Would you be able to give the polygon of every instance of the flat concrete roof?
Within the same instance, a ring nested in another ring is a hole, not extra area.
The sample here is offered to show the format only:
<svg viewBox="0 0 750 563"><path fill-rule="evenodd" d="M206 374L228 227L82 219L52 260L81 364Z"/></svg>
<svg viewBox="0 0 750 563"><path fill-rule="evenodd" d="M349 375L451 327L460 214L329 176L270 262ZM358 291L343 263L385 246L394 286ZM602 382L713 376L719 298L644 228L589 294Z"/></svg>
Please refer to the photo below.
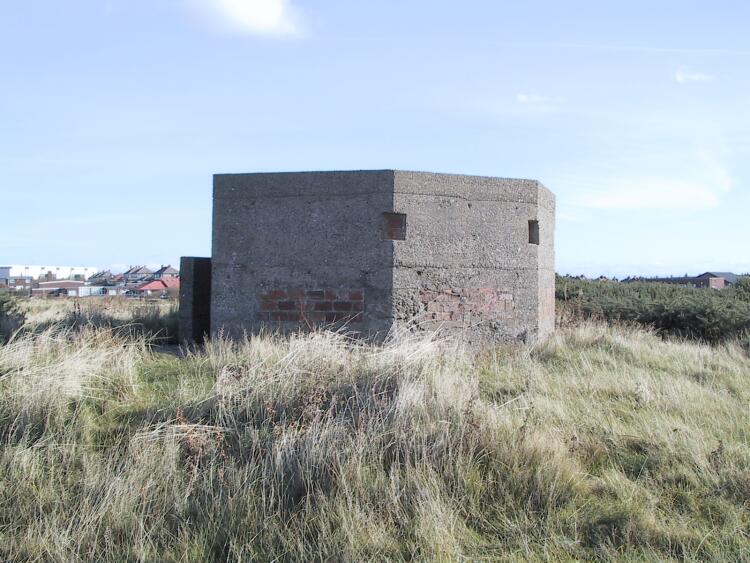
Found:
<svg viewBox="0 0 750 563"><path fill-rule="evenodd" d="M272 175L313 174L357 174L402 173L426 175L452 176L456 177L486 179L505 180L532 182L539 183L539 181L531 178L522 178L499 176L468 174L448 172L440 172L420 170L400 169L339 169L335 170L305 170L283 171L265 171L230 173L214 173L214 177L229 176Z"/></svg>

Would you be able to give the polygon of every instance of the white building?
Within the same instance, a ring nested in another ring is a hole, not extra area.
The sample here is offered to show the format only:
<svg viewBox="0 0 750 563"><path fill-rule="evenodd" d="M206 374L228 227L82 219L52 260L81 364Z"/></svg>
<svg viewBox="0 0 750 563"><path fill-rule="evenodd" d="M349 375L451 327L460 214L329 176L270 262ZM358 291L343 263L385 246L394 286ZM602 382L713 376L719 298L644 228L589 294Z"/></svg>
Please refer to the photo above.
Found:
<svg viewBox="0 0 750 563"><path fill-rule="evenodd" d="M12 265L8 266L0 266L0 285L8 286L12 280L33 280L46 279L48 275L53 279L60 280L76 280L84 281L97 272L98 268L94 266L53 266Z"/></svg>

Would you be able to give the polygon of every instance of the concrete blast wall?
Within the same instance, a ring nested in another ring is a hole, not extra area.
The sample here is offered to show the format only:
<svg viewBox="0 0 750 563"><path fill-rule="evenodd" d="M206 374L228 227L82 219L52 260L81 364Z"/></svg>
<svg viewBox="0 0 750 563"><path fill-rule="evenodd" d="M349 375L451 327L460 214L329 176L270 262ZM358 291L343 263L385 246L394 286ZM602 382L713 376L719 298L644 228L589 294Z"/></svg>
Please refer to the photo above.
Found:
<svg viewBox="0 0 750 563"><path fill-rule="evenodd" d="M180 267L181 282L180 287L180 310L179 314L180 332L180 339L189 342L203 342L205 336L210 334L211 265L211 258L182 257Z"/></svg>
<svg viewBox="0 0 750 563"><path fill-rule="evenodd" d="M552 333L554 326L554 195L536 181L384 170L376 171L217 175L214 179L213 245L211 268L211 330L238 336L265 328L291 330L322 325L342 326L365 335L383 335L396 325L415 329L459 331L473 339L534 340Z"/></svg>

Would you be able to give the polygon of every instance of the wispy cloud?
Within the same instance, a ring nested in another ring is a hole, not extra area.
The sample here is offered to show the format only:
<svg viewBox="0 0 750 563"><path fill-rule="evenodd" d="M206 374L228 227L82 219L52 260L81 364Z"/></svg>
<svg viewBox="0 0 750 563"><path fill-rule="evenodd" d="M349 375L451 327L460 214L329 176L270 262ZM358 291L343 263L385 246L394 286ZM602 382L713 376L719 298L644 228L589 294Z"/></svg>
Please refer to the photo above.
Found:
<svg viewBox="0 0 750 563"><path fill-rule="evenodd" d="M299 14L289 0L187 0L189 5L202 19L207 18L214 24L230 30L258 35L277 36L292 36L301 34L301 22Z"/></svg>
<svg viewBox="0 0 750 563"><path fill-rule="evenodd" d="M669 53L695 55L716 55L720 56L724 55L745 57L750 56L750 50L731 49L721 48L694 48L654 46L625 45L558 42L514 42L505 44L513 46L526 46L547 47L556 49L563 48L570 49L593 50L622 52L645 53Z"/></svg>
<svg viewBox="0 0 750 563"><path fill-rule="evenodd" d="M677 70L674 76L675 80L679 83L700 82L711 82L716 78L712 75L700 72L693 72L683 69Z"/></svg>
<svg viewBox="0 0 750 563"><path fill-rule="evenodd" d="M515 97L516 105L522 108L526 111L542 113L546 113L558 111L563 101L559 98L555 98L531 93L518 93Z"/></svg>
<svg viewBox="0 0 750 563"><path fill-rule="evenodd" d="M582 204L589 208L606 209L698 209L717 206L719 202L718 194L712 188L700 184L661 178L640 178L629 180L610 182L598 192L589 193L582 197Z"/></svg>
<svg viewBox="0 0 750 563"><path fill-rule="evenodd" d="M516 95L516 99L519 103L526 104L538 104L549 103L551 99L546 97L533 94L520 93Z"/></svg>
<svg viewBox="0 0 750 563"><path fill-rule="evenodd" d="M626 177L594 179L588 178L579 182L580 189L576 203L581 207L597 209L641 210L698 210L720 206L722 196L732 188L734 182L728 170L716 159L704 154L700 154L695 157L689 172L658 175L630 175Z"/></svg>

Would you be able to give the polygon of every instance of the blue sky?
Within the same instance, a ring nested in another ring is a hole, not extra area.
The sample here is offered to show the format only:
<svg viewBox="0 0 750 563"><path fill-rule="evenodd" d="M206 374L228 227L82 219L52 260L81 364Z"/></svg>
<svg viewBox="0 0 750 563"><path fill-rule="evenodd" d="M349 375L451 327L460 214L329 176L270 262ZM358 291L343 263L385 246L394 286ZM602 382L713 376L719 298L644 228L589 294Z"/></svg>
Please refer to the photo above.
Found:
<svg viewBox="0 0 750 563"><path fill-rule="evenodd" d="M699 273L706 270L750 271L750 3L743 1L464 1L212 0L29 0L0 6L0 207L3 211L0 262L116 265L177 262L180 255L209 255L212 173L290 170L394 168L539 179L558 195L557 266L558 272L614 275Z"/></svg>

